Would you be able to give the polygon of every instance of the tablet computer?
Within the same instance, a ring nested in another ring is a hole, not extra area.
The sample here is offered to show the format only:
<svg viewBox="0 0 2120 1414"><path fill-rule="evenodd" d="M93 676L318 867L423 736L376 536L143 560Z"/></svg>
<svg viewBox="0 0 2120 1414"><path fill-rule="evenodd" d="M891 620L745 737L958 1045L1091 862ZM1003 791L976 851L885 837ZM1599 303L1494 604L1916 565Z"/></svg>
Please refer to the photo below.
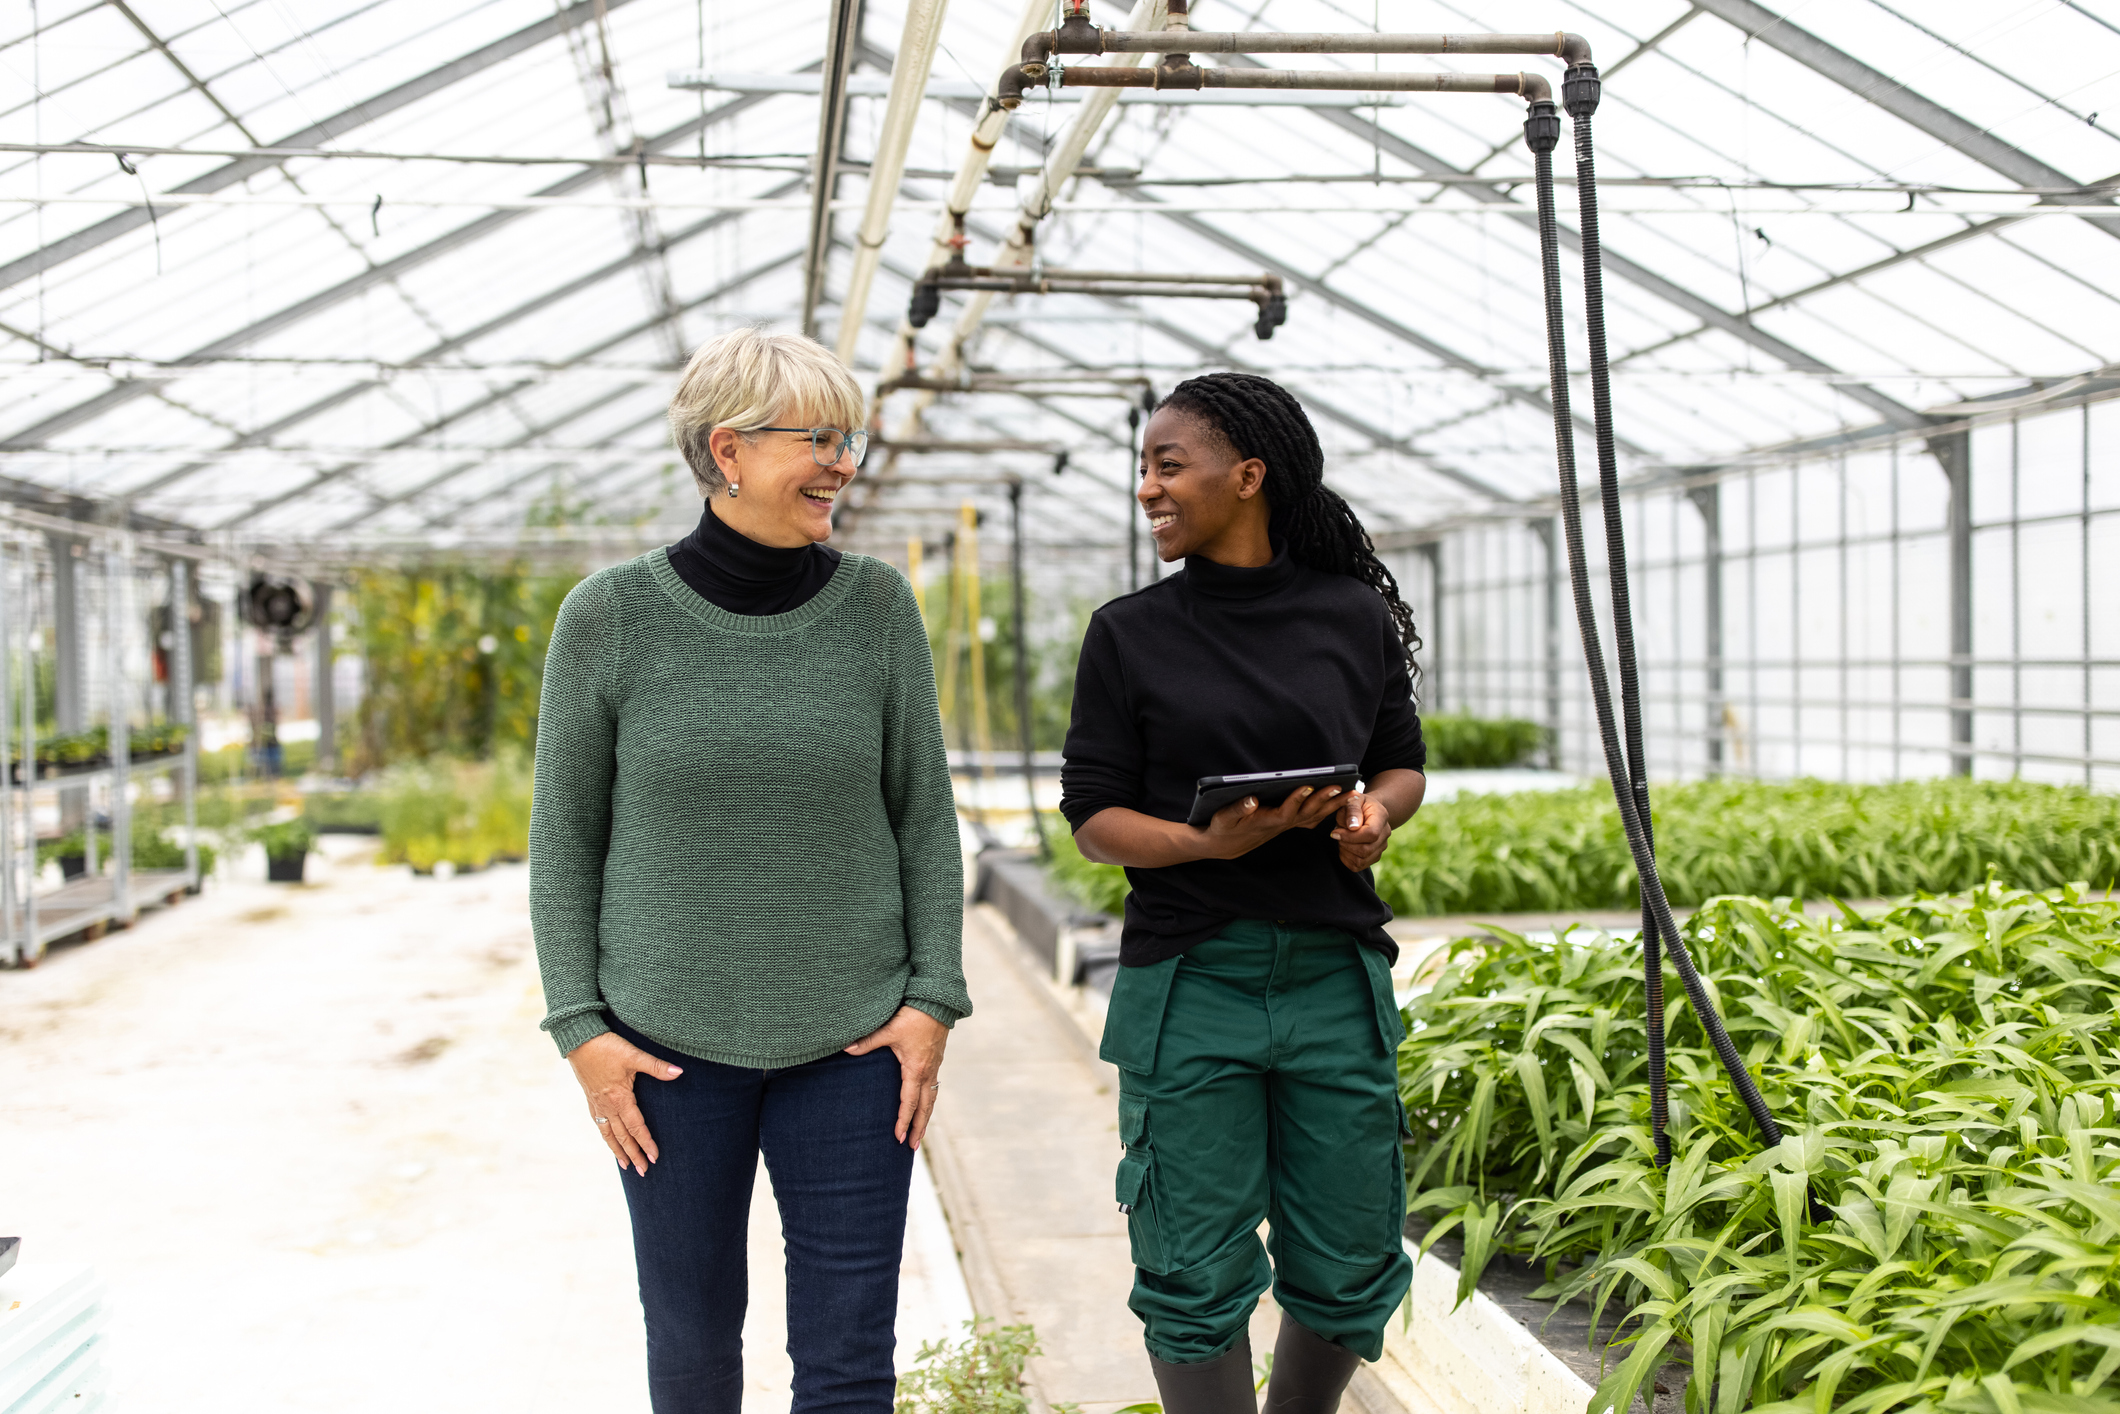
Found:
<svg viewBox="0 0 2120 1414"><path fill-rule="evenodd" d="M1217 811L1248 796L1256 796L1263 808L1280 805L1294 790L1304 787L1322 788L1337 786L1352 790L1360 780L1360 767L1354 763L1289 770L1203 777L1197 780L1195 799L1187 819L1188 826L1204 827Z"/></svg>

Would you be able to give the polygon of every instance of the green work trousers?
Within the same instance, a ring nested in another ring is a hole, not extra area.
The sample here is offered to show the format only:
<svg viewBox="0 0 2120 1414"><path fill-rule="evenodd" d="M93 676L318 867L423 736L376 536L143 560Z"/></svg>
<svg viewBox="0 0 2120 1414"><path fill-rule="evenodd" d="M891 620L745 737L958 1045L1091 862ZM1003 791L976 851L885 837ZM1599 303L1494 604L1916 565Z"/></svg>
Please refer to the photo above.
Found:
<svg viewBox="0 0 2120 1414"><path fill-rule="evenodd" d="M1280 1309L1311 1331L1373 1360L1381 1354L1385 1325L1409 1287L1411 1267L1400 1242L1404 1211L1403 1113L1397 1093L1395 1055L1403 1034L1385 957L1342 930L1241 920L1176 958L1118 972L1100 1054L1120 1069L1118 1202L1127 1213L1136 1277L1129 1304L1143 1321L1149 1353L1170 1363L1198 1362L1223 1354L1244 1334L1259 1294L1271 1284ZM1264 1251L1256 1234L1262 1221L1271 1226Z"/></svg>

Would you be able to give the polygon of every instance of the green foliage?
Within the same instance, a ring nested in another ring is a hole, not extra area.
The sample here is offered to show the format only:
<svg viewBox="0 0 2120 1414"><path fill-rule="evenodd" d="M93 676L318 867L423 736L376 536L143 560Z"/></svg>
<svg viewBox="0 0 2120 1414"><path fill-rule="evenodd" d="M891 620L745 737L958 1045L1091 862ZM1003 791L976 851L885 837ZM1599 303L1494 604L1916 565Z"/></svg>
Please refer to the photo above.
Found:
<svg viewBox="0 0 2120 1414"><path fill-rule="evenodd" d="M1052 853L1046 865L1049 879L1065 894L1088 909L1114 915L1122 913L1125 899L1130 889L1123 870L1117 866L1094 863L1082 857L1064 818L1056 814L1047 818L1046 836Z"/></svg>
<svg viewBox="0 0 2120 1414"><path fill-rule="evenodd" d="M362 789L349 791L309 793L303 797L303 815L318 832L333 830L351 833L379 833L382 822L382 804L376 791Z"/></svg>
<svg viewBox="0 0 2120 1414"><path fill-rule="evenodd" d="M1670 899L1685 906L1722 894L1864 897L1963 890L1980 883L1991 865L2009 884L2046 889L2076 879L2107 886L2120 874L2120 798L2070 787L1953 778L1882 785L1852 785L1811 780L1776 783L1728 779L1658 787L1653 794L1659 867ZM1610 793L1603 784L1572 791L1469 796L1424 807L1393 839L1377 870L1378 892L1400 915L1628 908L1637 906L1635 873Z"/></svg>
<svg viewBox="0 0 2120 1414"><path fill-rule="evenodd" d="M186 863L183 845L169 839L162 830L136 819L131 833L130 864L133 869L171 870L182 869ZM41 841L36 849L39 869L53 861L68 858L85 858L86 833L78 829L62 837ZM211 874L215 866L216 850L202 839L197 846L201 877ZM96 837L99 863L109 859L112 838L107 830L97 830Z"/></svg>
<svg viewBox="0 0 2120 1414"><path fill-rule="evenodd" d="M316 836L308 821L298 817L292 820L253 827L248 833L250 839L262 845L269 859L278 860L289 860L302 858L315 846Z"/></svg>
<svg viewBox="0 0 2120 1414"><path fill-rule="evenodd" d="M99 725L78 733L40 735L34 743L35 759L40 768L70 769L107 765L110 760L110 740L108 726ZM129 729L128 744L131 760L138 760L166 756L181 750L188 735L188 728L181 724L164 722L147 727ZM12 744L12 761L21 761L21 744L17 741Z"/></svg>
<svg viewBox="0 0 2120 1414"><path fill-rule="evenodd" d="M410 864L416 872L427 873L444 860L459 869L478 869L498 860L516 860L527 856L532 777L528 754L506 753L489 762L432 761L394 766L382 776L374 795L382 836L382 862Z"/></svg>
<svg viewBox="0 0 2120 1414"><path fill-rule="evenodd" d="M965 608L955 597L961 588L957 575L931 572L925 591L925 612L940 693L952 699L941 703L947 739L952 749L969 749L973 743L969 642L962 628ZM1040 632L1037 605L1032 603L1027 661L1034 749L1057 750L1063 744L1071 713L1074 675L1086 613L1070 610L1060 632ZM980 617L993 621L993 638L982 645L991 737L996 750L1014 750L1020 742L1014 680L1016 655L1022 638L1013 612L1011 583L1007 575L982 578L979 599ZM946 670L945 660L953 651L958 659L955 675Z"/></svg>
<svg viewBox="0 0 2120 1414"><path fill-rule="evenodd" d="M1025 1365L1040 1349L1031 1325L996 1326L988 1319L965 1322L967 1334L963 1340L922 1343L915 1367L899 1378L894 1414L1027 1414L1030 1406L1023 1389ZM1073 1411L1073 1405L1059 1405L1054 1409Z"/></svg>
<svg viewBox="0 0 2120 1414"><path fill-rule="evenodd" d="M1589 1408L1624 1407L1664 1358L1690 1346L1689 1413L2120 1410L2108 1387L2120 1364L2120 1059L2111 1040L2120 998L2120 904L2087 900L2075 886L2032 894L1989 882L1958 899L1918 898L1868 921L1848 911L1816 919L1760 899L1716 899L1686 925L1689 945L1786 1139L1764 1151L1668 967L1673 1165L1658 1172L1648 1130L1640 956L1636 949L1572 933L1549 945L1510 935L1456 943L1436 985L1406 1009L1412 1033L1398 1056L1409 1121L1409 1208L1436 1216L1428 1241L1456 1229L1465 1243L1461 1300L1495 1251L1546 1261L1549 1296L1626 1310L1631 1353L1608 1376ZM1809 1218L1810 1195L1831 1209L1823 1223Z"/></svg>
<svg viewBox="0 0 2120 1414"><path fill-rule="evenodd" d="M572 574L536 574L520 567L493 572L441 567L410 570L370 570L358 576L353 591L358 614L350 637L365 661L367 679L357 718L356 775L395 762L439 756L482 758L500 750L528 750L534 743L545 653L560 602L580 577Z"/></svg>
<svg viewBox="0 0 2120 1414"><path fill-rule="evenodd" d="M1543 726L1530 720L1511 718L1488 719L1465 714L1437 713L1422 715L1421 723L1430 769L1488 769L1518 766L1546 748L1550 736Z"/></svg>

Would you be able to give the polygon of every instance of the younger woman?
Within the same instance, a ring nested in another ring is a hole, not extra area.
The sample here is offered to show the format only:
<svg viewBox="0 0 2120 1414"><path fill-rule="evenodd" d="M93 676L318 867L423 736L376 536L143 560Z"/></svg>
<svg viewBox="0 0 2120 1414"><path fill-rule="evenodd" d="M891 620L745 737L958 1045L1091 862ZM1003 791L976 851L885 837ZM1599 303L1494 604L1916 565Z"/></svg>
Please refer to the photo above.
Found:
<svg viewBox="0 0 2120 1414"><path fill-rule="evenodd" d="M1085 857L1126 867L1131 888L1102 1055L1121 1070L1119 1204L1128 1214L1136 1278L1132 1295L1167 1414L1250 1414L1254 1407L1248 1318L1269 1283L1283 1315L1266 1402L1267 1414L1332 1414L1358 1360L1379 1357L1385 1325L1411 1280L1400 1240L1404 1188L1394 1053L1403 1035L1388 972L1396 952L1368 870L1423 797L1425 756L1408 663L1419 641L1395 582L1345 501L1322 485L1323 451L1299 402L1266 378L1222 372L1181 382L1146 425L1139 496L1161 559L1184 570L1098 610L1083 641L1065 757L1062 806ZM1298 792L1279 804L1243 799L1199 829L1185 824L1198 777L1359 762L1367 790Z"/></svg>

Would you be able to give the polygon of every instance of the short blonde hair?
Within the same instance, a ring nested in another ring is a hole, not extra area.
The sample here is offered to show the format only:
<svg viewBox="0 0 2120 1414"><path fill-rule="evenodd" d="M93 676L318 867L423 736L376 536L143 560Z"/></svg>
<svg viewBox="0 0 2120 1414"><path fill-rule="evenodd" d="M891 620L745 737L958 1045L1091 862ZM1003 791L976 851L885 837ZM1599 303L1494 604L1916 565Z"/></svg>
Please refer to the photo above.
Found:
<svg viewBox="0 0 2120 1414"><path fill-rule="evenodd" d="M829 349L803 335L771 332L761 324L727 331L702 345L689 361L667 413L676 445L686 460L702 495L710 495L727 485L709 446L712 432L726 426L750 439L757 429L775 425L797 425L790 418L853 430L863 426L866 402L852 374Z"/></svg>

